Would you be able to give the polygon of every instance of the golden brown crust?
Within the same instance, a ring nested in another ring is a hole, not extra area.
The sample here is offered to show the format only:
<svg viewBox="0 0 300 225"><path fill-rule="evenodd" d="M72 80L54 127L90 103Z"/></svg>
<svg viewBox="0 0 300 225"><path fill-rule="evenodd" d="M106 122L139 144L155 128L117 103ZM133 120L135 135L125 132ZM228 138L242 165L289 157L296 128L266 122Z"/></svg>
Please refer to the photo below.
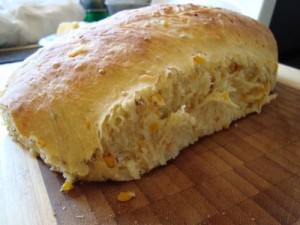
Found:
<svg viewBox="0 0 300 225"><path fill-rule="evenodd" d="M209 8L190 5L180 5L174 6L166 5L164 6L153 6L141 9L121 12L105 20L85 27L63 36L51 47L46 47L40 50L26 61L22 67L15 73L4 94L0 99L0 105L12 118L17 131L25 138L34 137L41 143L46 140L50 140L41 147L51 152L51 161L58 157L62 157L62 163L72 165L83 163L72 157L74 145L82 154L81 159L89 160L97 146L98 135L96 127L89 129L83 125L97 120L101 123L111 108L122 96L122 91L133 92L144 86L153 86L166 70L167 66L174 66L187 73L193 70L192 62L190 58L199 54L204 55L207 62L222 62L230 58L240 57L252 58L258 67L265 68L269 75L271 89L275 84L275 78L277 67L277 49L275 40L269 29L251 19L226 10ZM66 165L65 171L84 176L89 168L85 167L77 170ZM212 63L205 66L207 71L212 70Z"/></svg>
<svg viewBox="0 0 300 225"><path fill-rule="evenodd" d="M151 62L157 64L161 60L155 60L156 52L164 51L167 56L174 51L175 43L169 43L169 38L173 42L177 41L181 31L183 36L186 32L198 37L197 43L209 38L209 43L205 43L204 48L221 48L230 44L232 48L245 48L249 46L263 51L268 50L271 55L277 58L277 46L271 33L266 27L251 19L226 10L187 5L169 6L150 6L142 10L126 11L118 14L114 17L84 29L71 35L65 36L53 47L42 49L23 66L21 70L16 72L14 86L6 91L5 96L1 98L1 104L7 105L15 111L21 111L25 113L20 107L33 99L39 104L46 104L50 99L38 96L35 93L47 93L55 91L54 85L65 85L67 90L71 87L70 92L85 92L83 82L90 83L97 79L94 75L102 79L103 75L101 72L104 68L113 72L104 71L109 75L125 69L133 70L134 64L139 64L142 57L147 64ZM77 50L76 46L81 47L81 45L88 47L72 58L68 53ZM130 65L126 65L125 59L130 57ZM177 23L168 25L169 20ZM22 100L16 100L19 93ZM30 110L28 117L33 117ZM48 85L51 79L51 86ZM93 41L94 37L98 41ZM91 46L87 46L92 41ZM32 64L36 65L32 69ZM65 94L69 93L62 90ZM56 92L51 94L60 94Z"/></svg>

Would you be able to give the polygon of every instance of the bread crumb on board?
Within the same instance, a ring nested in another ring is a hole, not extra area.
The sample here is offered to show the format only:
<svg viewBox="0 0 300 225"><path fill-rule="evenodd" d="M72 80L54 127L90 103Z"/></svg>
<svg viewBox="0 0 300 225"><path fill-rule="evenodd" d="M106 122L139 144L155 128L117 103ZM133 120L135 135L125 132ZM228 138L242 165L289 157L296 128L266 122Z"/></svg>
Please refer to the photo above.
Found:
<svg viewBox="0 0 300 225"><path fill-rule="evenodd" d="M68 192L69 190L73 189L74 186L73 186L72 182L71 182L67 180L66 180L62 186L61 187L60 191L64 192Z"/></svg>
<svg viewBox="0 0 300 225"><path fill-rule="evenodd" d="M86 216L82 215L81 215L74 216L78 219L82 219Z"/></svg>
<svg viewBox="0 0 300 225"><path fill-rule="evenodd" d="M125 202L130 200L134 198L136 196L135 192L129 191L125 191L127 192L120 192L117 197L117 200L121 202Z"/></svg>

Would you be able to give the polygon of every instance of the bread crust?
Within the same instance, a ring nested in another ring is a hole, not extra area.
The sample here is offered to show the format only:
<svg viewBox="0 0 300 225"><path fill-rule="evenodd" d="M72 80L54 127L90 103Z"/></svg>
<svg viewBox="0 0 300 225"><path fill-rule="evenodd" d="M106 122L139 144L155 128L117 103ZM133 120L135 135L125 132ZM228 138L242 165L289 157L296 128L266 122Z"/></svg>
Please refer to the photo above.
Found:
<svg viewBox="0 0 300 225"><path fill-rule="evenodd" d="M101 180L111 179L118 180L138 179L139 175L164 162L157 162L145 169L140 169L137 176L118 170L113 170L105 162L104 158L108 151L101 141L104 130L103 125L117 105L125 105L133 99L137 102L136 93L145 89L154 90L164 77L169 69L175 68L183 77L196 72L209 74L208 89L204 97L208 96L220 79L216 74L219 67L230 75L235 76L248 68L247 74L258 74L254 81L264 85L259 86L264 95L256 106L254 101L239 105L242 97L232 94L231 99L243 110L228 120L233 120L253 111L259 111L263 104L269 102L269 94L275 85L278 61L276 41L268 28L249 18L226 10L190 5L172 5L154 6L119 13L109 18L60 37L53 46L43 48L25 61L21 68L15 72L0 100L1 109L11 134L28 149L38 154L55 170L63 172L65 176L74 179ZM209 134L198 130L197 137ZM238 90L238 85L233 84L234 89ZM230 83L238 82L236 77ZM94 160L102 162L95 165ZM215 130L221 130L217 126Z"/></svg>

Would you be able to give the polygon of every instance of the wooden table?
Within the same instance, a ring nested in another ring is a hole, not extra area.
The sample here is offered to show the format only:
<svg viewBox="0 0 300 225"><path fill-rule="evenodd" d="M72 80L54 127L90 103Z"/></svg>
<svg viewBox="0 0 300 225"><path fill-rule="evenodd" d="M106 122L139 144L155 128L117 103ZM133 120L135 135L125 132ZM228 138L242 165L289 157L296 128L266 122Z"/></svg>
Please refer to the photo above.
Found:
<svg viewBox="0 0 300 225"><path fill-rule="evenodd" d="M261 114L253 114L234 123L229 129L201 139L195 144L186 149L174 160L164 167L159 168L151 172L138 181L118 183L111 182L99 183L87 183L77 184L74 190L66 194L59 192L59 188L63 181L61 175L52 172L39 160L34 159L25 152L9 138L4 127L0 125L0 224L22 224L26 225L43 224L192 224L300 224L300 75L300 71L280 64L279 70L278 83L276 90L279 95L278 99L265 107ZM20 63L0 65L0 89L4 87L5 81ZM116 195L123 190L133 190L137 195L135 199L125 203L121 203L116 200Z"/></svg>

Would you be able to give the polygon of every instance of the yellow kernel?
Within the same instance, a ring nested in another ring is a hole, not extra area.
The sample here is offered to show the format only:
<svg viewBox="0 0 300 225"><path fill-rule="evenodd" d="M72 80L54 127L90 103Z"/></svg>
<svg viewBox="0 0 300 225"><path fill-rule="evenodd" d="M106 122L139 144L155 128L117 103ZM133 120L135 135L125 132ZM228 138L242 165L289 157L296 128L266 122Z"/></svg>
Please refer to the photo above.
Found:
<svg viewBox="0 0 300 225"><path fill-rule="evenodd" d="M150 130L151 132L155 132L159 127L157 123L155 122L153 122L150 126Z"/></svg>
<svg viewBox="0 0 300 225"><path fill-rule="evenodd" d="M66 192L72 189L73 189L74 186L73 186L72 182L66 180L62 186L61 187L60 191L62 191Z"/></svg>
<svg viewBox="0 0 300 225"><path fill-rule="evenodd" d="M164 28L168 28L169 26L169 24L164 20L163 19L160 23Z"/></svg>
<svg viewBox="0 0 300 225"><path fill-rule="evenodd" d="M117 200L121 202L125 202L130 200L136 196L134 192L130 191L126 191L128 192L120 192L117 197Z"/></svg>
<svg viewBox="0 0 300 225"><path fill-rule="evenodd" d="M103 155L103 159L107 166L111 168L113 168L115 165L115 158L113 156L109 155L105 155L104 157Z"/></svg>
<svg viewBox="0 0 300 225"><path fill-rule="evenodd" d="M194 56L193 57L193 61L198 64L202 64L205 63L205 59L202 57L198 55Z"/></svg>
<svg viewBox="0 0 300 225"><path fill-rule="evenodd" d="M227 92L224 92L223 91L222 96L225 101L229 99L229 96Z"/></svg>

